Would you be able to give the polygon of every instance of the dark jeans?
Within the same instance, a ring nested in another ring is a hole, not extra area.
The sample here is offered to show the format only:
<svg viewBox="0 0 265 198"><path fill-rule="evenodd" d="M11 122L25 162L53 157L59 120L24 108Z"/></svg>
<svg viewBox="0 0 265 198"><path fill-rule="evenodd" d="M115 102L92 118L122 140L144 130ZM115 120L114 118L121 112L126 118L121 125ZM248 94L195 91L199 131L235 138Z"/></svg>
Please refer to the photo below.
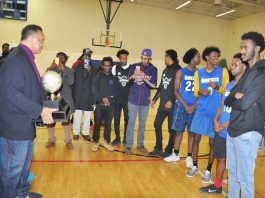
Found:
<svg viewBox="0 0 265 198"><path fill-rule="evenodd" d="M27 180L29 174L32 157L33 151L33 145L34 145L33 141L19 141L11 140L4 138L0 137L0 176L1 174L0 181L0 197L3 198L26 197L29 193L30 188L30 184Z"/></svg>
<svg viewBox="0 0 265 198"><path fill-rule="evenodd" d="M126 140L126 131L129 117L128 114L128 100L120 98L119 98L115 101L114 120L114 124L116 139L120 139L120 125L121 113L123 109L124 119L124 135L123 139Z"/></svg>
<svg viewBox="0 0 265 198"><path fill-rule="evenodd" d="M104 138L107 143L110 143L111 127L111 125L114 113L114 107L113 105L109 106L106 106L98 104L97 103L96 108L94 114L94 127L93 140L96 144L97 143L99 142L100 134L100 127L103 120L104 120Z"/></svg>
<svg viewBox="0 0 265 198"><path fill-rule="evenodd" d="M162 146L163 137L162 132L162 127L163 123L166 118L168 119L168 130L170 135L169 137L168 144L166 148L166 150L173 150L174 147L175 135L172 131L171 127L173 122L173 107L172 110L168 111L162 110L159 108L158 108L156 116L154 123L155 130L156 136L156 142L155 149L162 150L163 147Z"/></svg>

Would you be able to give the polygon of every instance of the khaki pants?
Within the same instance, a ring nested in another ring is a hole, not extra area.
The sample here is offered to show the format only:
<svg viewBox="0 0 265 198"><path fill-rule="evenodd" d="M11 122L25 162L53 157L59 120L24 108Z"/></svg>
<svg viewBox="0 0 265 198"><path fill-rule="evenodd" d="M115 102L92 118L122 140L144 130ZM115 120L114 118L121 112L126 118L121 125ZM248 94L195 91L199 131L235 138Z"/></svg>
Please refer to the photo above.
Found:
<svg viewBox="0 0 265 198"><path fill-rule="evenodd" d="M55 124L52 124L47 126L48 132L48 141L56 143L54 142L56 142L55 129ZM71 142L70 130L69 123L62 123L62 125L65 135L65 143L67 143Z"/></svg>

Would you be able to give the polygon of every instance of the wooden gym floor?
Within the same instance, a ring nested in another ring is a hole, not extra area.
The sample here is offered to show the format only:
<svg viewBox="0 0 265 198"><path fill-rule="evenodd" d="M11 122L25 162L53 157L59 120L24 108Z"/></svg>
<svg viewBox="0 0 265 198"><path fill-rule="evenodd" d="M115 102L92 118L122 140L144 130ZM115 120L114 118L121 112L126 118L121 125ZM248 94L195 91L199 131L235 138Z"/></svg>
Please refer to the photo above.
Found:
<svg viewBox="0 0 265 198"><path fill-rule="evenodd" d="M173 163L166 163L162 160L158 158L152 158L144 156L139 156L135 148L133 150L134 155L127 155L123 154L124 146L115 147L116 151L110 152L101 147L99 151L94 153L90 150L93 143L85 141L82 137L77 141L73 141L74 146L74 150L68 150L63 142L64 138L64 134L61 125L57 124L56 128L57 142L55 147L46 149L45 144L47 140L47 128L38 128L35 144L33 160L31 170L37 177L32 183L32 191L42 193L44 198L77 198L100 197L113 197L140 198L144 197L148 198L155 197L159 198L176 197L184 198L189 197L195 198L206 197L224 197L227 190L226 180L224 182L222 195L206 195L199 192L198 188L206 185L200 182L201 175L197 174L194 178L186 178L185 158L187 151L187 137L185 132L180 151L181 156L183 156L179 162ZM265 176L265 151L260 151L258 155L255 177L255 182L256 198L264 197L265 191L263 180ZM150 109L146 126L145 141L146 148L151 151L155 143L155 137L153 123L157 109ZM202 156L208 153L208 138L202 138L200 149L199 169L202 174L207 166L207 156ZM163 145L165 148L168 138L167 124L165 121L163 129L163 134L164 138ZM136 147L137 133L136 131L134 141ZM213 168L213 176L215 173L215 162ZM113 129L112 131L112 139L115 137ZM103 142L103 136L101 135L101 142ZM227 178L227 172L224 177ZM90 135L92 138L92 131Z"/></svg>

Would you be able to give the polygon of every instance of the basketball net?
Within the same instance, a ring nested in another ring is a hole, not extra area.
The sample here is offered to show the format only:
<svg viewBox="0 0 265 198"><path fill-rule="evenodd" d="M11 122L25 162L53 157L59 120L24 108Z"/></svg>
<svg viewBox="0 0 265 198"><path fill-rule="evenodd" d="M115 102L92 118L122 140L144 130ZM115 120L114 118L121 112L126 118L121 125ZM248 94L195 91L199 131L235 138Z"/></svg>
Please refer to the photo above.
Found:
<svg viewBox="0 0 265 198"><path fill-rule="evenodd" d="M110 37L106 37L104 43L106 50L110 49L109 48L113 43L112 44L111 39L108 38Z"/></svg>

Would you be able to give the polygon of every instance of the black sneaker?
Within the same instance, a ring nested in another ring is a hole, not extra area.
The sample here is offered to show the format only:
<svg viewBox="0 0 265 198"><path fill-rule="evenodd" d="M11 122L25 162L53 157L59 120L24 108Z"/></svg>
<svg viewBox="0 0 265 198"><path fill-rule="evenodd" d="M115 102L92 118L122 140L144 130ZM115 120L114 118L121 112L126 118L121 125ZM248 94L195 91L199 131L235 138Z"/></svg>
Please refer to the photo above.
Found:
<svg viewBox="0 0 265 198"><path fill-rule="evenodd" d="M82 136L85 140L90 141L91 140L89 135L82 135Z"/></svg>
<svg viewBox="0 0 265 198"><path fill-rule="evenodd" d="M73 139L76 140L80 139L79 138L79 135L73 135Z"/></svg>
<svg viewBox="0 0 265 198"><path fill-rule="evenodd" d="M120 139L116 138L112 141L111 145L112 143L112 146L116 146L121 144L121 143Z"/></svg>
<svg viewBox="0 0 265 198"><path fill-rule="evenodd" d="M200 190L201 192L209 194L222 194L222 187L218 188L214 186L216 185L212 184L210 185L205 187L201 187Z"/></svg>
<svg viewBox="0 0 265 198"><path fill-rule="evenodd" d="M165 158L171 155L172 154L172 150L165 150L164 152L159 155L159 157L164 158Z"/></svg>
<svg viewBox="0 0 265 198"><path fill-rule="evenodd" d="M150 156L154 157L157 157L163 153L162 149L154 149L153 151L148 153L148 156L152 157Z"/></svg>

